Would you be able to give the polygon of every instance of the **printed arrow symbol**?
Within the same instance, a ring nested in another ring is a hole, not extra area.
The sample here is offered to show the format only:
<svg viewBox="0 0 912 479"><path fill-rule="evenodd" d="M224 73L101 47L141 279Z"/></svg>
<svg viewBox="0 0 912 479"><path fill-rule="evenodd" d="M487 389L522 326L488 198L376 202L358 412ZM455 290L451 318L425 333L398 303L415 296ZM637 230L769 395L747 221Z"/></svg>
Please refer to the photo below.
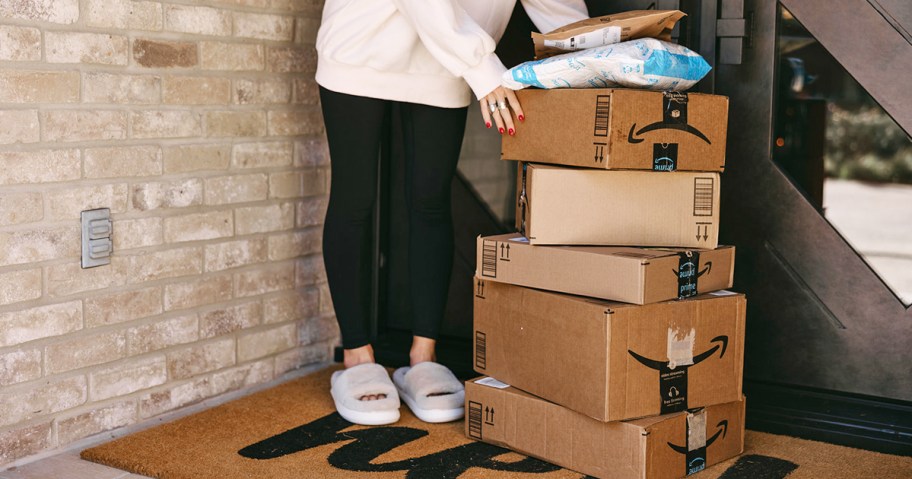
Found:
<svg viewBox="0 0 912 479"><path fill-rule="evenodd" d="M506 258L509 259L510 255L510 246L508 243L506 246Z"/></svg>
<svg viewBox="0 0 912 479"><path fill-rule="evenodd" d="M697 225L697 232L695 237L698 242L700 239L700 225Z"/></svg>
<svg viewBox="0 0 912 479"><path fill-rule="evenodd" d="M703 239L705 242L708 238L708 225L706 226L704 226L704 230Z"/></svg>

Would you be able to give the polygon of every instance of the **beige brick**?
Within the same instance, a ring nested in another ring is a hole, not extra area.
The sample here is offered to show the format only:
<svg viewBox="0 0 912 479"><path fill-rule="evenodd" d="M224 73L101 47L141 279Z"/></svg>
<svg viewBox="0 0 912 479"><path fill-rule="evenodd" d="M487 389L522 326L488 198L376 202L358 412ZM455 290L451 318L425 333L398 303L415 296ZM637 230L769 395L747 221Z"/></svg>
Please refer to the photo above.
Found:
<svg viewBox="0 0 912 479"><path fill-rule="evenodd" d="M46 61L50 63L77 63L126 66L128 62L129 54L129 44L126 36L94 33L72 32L45 32L45 43Z"/></svg>
<svg viewBox="0 0 912 479"><path fill-rule="evenodd" d="M37 349L19 349L4 353L0 353L0 386L7 386L18 383L34 380L40 378L42 374L41 367L42 361L41 350Z"/></svg>
<svg viewBox="0 0 912 479"><path fill-rule="evenodd" d="M212 42L200 42L200 65L203 69L210 70L245 71L262 71L265 67L265 53L263 45L255 44Z"/></svg>
<svg viewBox="0 0 912 479"><path fill-rule="evenodd" d="M280 354L276 358L275 372L277 376L281 375L285 373L308 365L326 361L332 358L332 343L320 343L296 348L288 352Z"/></svg>
<svg viewBox="0 0 912 479"><path fill-rule="evenodd" d="M95 27L121 29L159 31L163 28L161 3L133 0L86 0L84 8L84 21L86 25Z"/></svg>
<svg viewBox="0 0 912 479"><path fill-rule="evenodd" d="M145 39L135 39L132 46L133 57L135 62L141 66L153 68L192 67L199 64L199 57L196 43L190 42L182 42Z"/></svg>
<svg viewBox="0 0 912 479"><path fill-rule="evenodd" d="M300 344L315 344L327 341L336 340L339 336L339 330L338 323L334 317L327 317L316 317L309 320L299 329L298 339Z"/></svg>
<svg viewBox="0 0 912 479"><path fill-rule="evenodd" d="M296 203L296 227L301 228L311 226L318 226L323 224L328 204L328 197L318 197L306 198Z"/></svg>
<svg viewBox="0 0 912 479"><path fill-rule="evenodd" d="M140 111L132 113L133 137L138 138L175 138L200 136L202 132L201 114L195 112L183 110L153 110L151 111Z"/></svg>
<svg viewBox="0 0 912 479"><path fill-rule="evenodd" d="M269 142L267 143L244 143L234 145L232 163L232 168L260 168L286 166L292 165L293 157L293 144L285 142Z"/></svg>
<svg viewBox="0 0 912 479"><path fill-rule="evenodd" d="M221 144L211 145L202 144L200 145L187 145L168 147L164 147L164 173L169 174L213 170L224 170L228 168L232 151L230 145Z"/></svg>
<svg viewBox="0 0 912 479"><path fill-rule="evenodd" d="M270 190L269 194L270 198L299 198L305 196L323 195L326 194L326 180L324 170L310 169L301 171L282 172L270 174L269 182L270 186Z"/></svg>
<svg viewBox="0 0 912 479"><path fill-rule="evenodd" d="M57 432L59 445L65 445L84 438L132 424L136 422L137 414L137 404L133 401L126 401L96 408L76 415L64 416L57 420Z"/></svg>
<svg viewBox="0 0 912 479"><path fill-rule="evenodd" d="M165 287L165 309L169 311L192 308L203 305L226 302L232 298L233 290L233 279L231 275L207 276L205 278L170 284Z"/></svg>
<svg viewBox="0 0 912 479"><path fill-rule="evenodd" d="M298 104L313 105L317 105L319 102L319 86L315 80L308 78L295 78L293 83L294 103Z"/></svg>
<svg viewBox="0 0 912 479"><path fill-rule="evenodd" d="M326 166L330 165L330 159L328 147L325 137L321 136L318 138L306 138L295 141L295 157L294 166L298 167L311 166Z"/></svg>
<svg viewBox="0 0 912 479"><path fill-rule="evenodd" d="M40 141L40 126L37 110L0 110L0 145L4 144L25 143L34 143Z"/></svg>
<svg viewBox="0 0 912 479"><path fill-rule="evenodd" d="M41 115L45 141L80 141L103 140L120 140L126 138L128 117L126 111L98 110L58 110L56 111L42 111Z"/></svg>
<svg viewBox="0 0 912 479"><path fill-rule="evenodd" d="M13 151L5 152L0 152L0 184L40 183L78 180L81 176L81 163L79 150L37 150L39 151L17 152Z"/></svg>
<svg viewBox="0 0 912 479"><path fill-rule="evenodd" d="M328 285L326 282L319 284L318 288L319 287L321 299L321 306L320 311L324 314L334 314L334 310L332 300ZM324 273L325 276L325 270Z"/></svg>
<svg viewBox="0 0 912 479"><path fill-rule="evenodd" d="M295 324L288 324L263 331L259 331L243 335L238 338L238 361L241 362L257 359L283 352L293 348L297 342L297 330Z"/></svg>
<svg viewBox="0 0 912 479"><path fill-rule="evenodd" d="M254 104L286 104L290 102L292 90L288 80L284 78L267 78L251 80L245 79L235 80L234 95L234 102L241 105Z"/></svg>
<svg viewBox="0 0 912 479"><path fill-rule="evenodd" d="M297 17L295 24L295 43L299 43L315 44L318 30L320 25L320 20L316 18L311 18Z"/></svg>
<svg viewBox="0 0 912 479"><path fill-rule="evenodd" d="M231 36L232 25L230 12L209 7L177 5L164 5L164 24L166 30L178 32L204 35Z"/></svg>
<svg viewBox="0 0 912 479"><path fill-rule="evenodd" d="M270 0L270 9L288 12L308 13L312 16L319 18L319 14L322 10L324 0Z"/></svg>
<svg viewBox="0 0 912 479"><path fill-rule="evenodd" d="M162 219L157 217L125 220L118 220L114 221L112 239L115 252L135 248L159 245L163 243Z"/></svg>
<svg viewBox="0 0 912 479"><path fill-rule="evenodd" d="M210 3L229 5L230 6L241 6L256 7L264 9L268 9L270 6L272 0L216 0Z"/></svg>
<svg viewBox="0 0 912 479"><path fill-rule="evenodd" d="M236 331L253 327L262 323L262 305L258 302L253 302L240 305L227 307L204 313L200 315L200 335L204 338L208 338L228 334Z"/></svg>
<svg viewBox="0 0 912 479"><path fill-rule="evenodd" d="M234 12L234 32L235 36L239 37L288 42L294 40L294 18L286 16L266 14Z"/></svg>
<svg viewBox="0 0 912 479"><path fill-rule="evenodd" d="M212 392L220 394L230 391L264 383L274 378L274 361L268 359L221 371L213 374L210 383L212 386Z"/></svg>
<svg viewBox="0 0 912 479"><path fill-rule="evenodd" d="M323 263L323 259L321 255L312 255L307 257L296 259L296 285L299 287L317 284L326 280L325 269Z"/></svg>
<svg viewBox="0 0 912 479"><path fill-rule="evenodd" d="M167 354L167 366L171 380L185 379L205 373L229 367L235 365L235 341L232 337L204 344L199 344Z"/></svg>
<svg viewBox="0 0 912 479"><path fill-rule="evenodd" d="M313 169L311 170L306 170L301 173L301 189L304 196L324 195L328 192L326 187L327 179L327 170L321 169Z"/></svg>
<svg viewBox="0 0 912 479"><path fill-rule="evenodd" d="M37 299L41 297L42 291L42 277L40 268L39 269L24 270L4 272L0 272L0 305L4 305ZM0 334L0 346L3 346L2 334ZM3 332L3 325L0 323L0 332ZM2 236L0 236L0 241L2 241Z"/></svg>
<svg viewBox="0 0 912 479"><path fill-rule="evenodd" d="M80 87L80 77L78 72L70 72L6 70L0 70L0 103L71 103L79 101Z"/></svg>
<svg viewBox="0 0 912 479"><path fill-rule="evenodd" d="M41 32L38 28L21 27L9 25L0 25L0 60L11 61L39 61L41 58Z"/></svg>
<svg viewBox="0 0 912 479"><path fill-rule="evenodd" d="M114 214L126 211L129 190L126 184L121 183L54 190L46 194L48 209L48 218L54 220L79 220L81 211L99 208L109 208Z"/></svg>
<svg viewBox="0 0 912 479"><path fill-rule="evenodd" d="M47 292L52 297L59 297L126 284L126 272L129 265L129 259L115 255L111 259L111 264L87 269L82 269L79 261L50 266L47 269Z"/></svg>
<svg viewBox="0 0 912 479"><path fill-rule="evenodd" d="M203 105L228 104L231 100L231 82L229 78L207 77L166 76L163 85L163 100L165 104L188 105Z"/></svg>
<svg viewBox="0 0 912 479"><path fill-rule="evenodd" d="M265 200L268 192L268 183L266 174L249 174L217 177L207 179L205 183L205 203L209 205L217 205Z"/></svg>
<svg viewBox="0 0 912 479"><path fill-rule="evenodd" d="M219 271L246 265L265 262L267 258L267 241L263 238L256 239L248 239L208 245L205 246L205 267L206 271Z"/></svg>
<svg viewBox="0 0 912 479"><path fill-rule="evenodd" d="M85 72L83 79L84 88L83 103L120 104L157 104L161 102L161 77L151 75L139 75L117 74L102 72Z"/></svg>
<svg viewBox="0 0 912 479"><path fill-rule="evenodd" d="M291 229L294 224L294 211L292 203L284 203L280 205L274 205L238 208L235 211L235 222L236 234L240 236L249 234L264 233Z"/></svg>
<svg viewBox="0 0 912 479"><path fill-rule="evenodd" d="M80 231L77 226L72 227L44 227L32 230L8 232L0 232L0 265L9 265L31 263L69 257L77 257L80 253Z"/></svg>
<svg viewBox="0 0 912 479"><path fill-rule="evenodd" d="M287 262L281 264L268 266L249 271L244 271L236 274L236 297L242 297L252 296L270 292L293 289L295 285L295 266L293 262Z"/></svg>
<svg viewBox="0 0 912 479"><path fill-rule="evenodd" d="M203 378L195 381L179 384L162 391L157 391L140 397L139 404L140 419L147 419L183 407L196 403L212 395L208 378Z"/></svg>
<svg viewBox="0 0 912 479"><path fill-rule="evenodd" d="M53 448L52 435L52 422L47 422L39 424L16 428L0 432L0 465L8 464L19 459L34 455L40 452Z"/></svg>
<svg viewBox="0 0 912 479"><path fill-rule="evenodd" d="M203 201L203 181L194 177L188 179L163 182L155 182L134 184L131 192L130 203L133 209L144 211L159 209L181 208L190 206L201 205Z"/></svg>
<svg viewBox="0 0 912 479"><path fill-rule="evenodd" d="M84 163L85 177L90 178L105 178L151 176L162 175L162 155L161 148L157 146L136 146L125 147L95 148L85 149Z"/></svg>
<svg viewBox="0 0 912 479"><path fill-rule="evenodd" d="M209 211L201 213L164 218L164 238L166 243L171 243L225 238L233 236L233 215L231 210L224 211Z"/></svg>
<svg viewBox="0 0 912 479"><path fill-rule="evenodd" d="M76 22L79 17L79 5L78 0L5 0L0 3L0 17L15 18L30 20L43 21L61 24L71 24Z"/></svg>
<svg viewBox="0 0 912 479"><path fill-rule="evenodd" d="M128 329L128 354L133 356L159 350L173 346L195 342L199 339L198 330L198 319L196 313L184 316L163 320Z"/></svg>
<svg viewBox="0 0 912 479"><path fill-rule="evenodd" d="M45 349L45 358L47 373L54 374L111 362L126 357L126 331L114 331L101 334L83 337L49 345Z"/></svg>
<svg viewBox="0 0 912 479"><path fill-rule="evenodd" d="M85 327L90 328L130 321L137 319L156 315L162 313L162 291L160 287L153 287L138 290L121 292L102 296L85 299L84 304Z"/></svg>
<svg viewBox="0 0 912 479"><path fill-rule="evenodd" d="M212 111L206 113L207 136L212 137L227 137L264 136L267 130L266 113L261 111Z"/></svg>
<svg viewBox="0 0 912 479"><path fill-rule="evenodd" d="M198 247L192 247L153 252L137 255L130 257L129 282L134 283L198 274L202 273L202 249Z"/></svg>
<svg viewBox="0 0 912 479"><path fill-rule="evenodd" d="M303 135L311 135L322 133L323 129L322 115L316 107L303 107L292 110L274 110L268 112L269 135L276 136Z"/></svg>
<svg viewBox="0 0 912 479"><path fill-rule="evenodd" d="M28 223L39 221L43 219L43 202L41 193L3 193L0 197L0 226Z"/></svg>
<svg viewBox="0 0 912 479"><path fill-rule="evenodd" d="M267 71L282 73L311 73L316 71L316 62L317 58L316 51L312 46L296 46L292 47L267 47L266 52L266 67Z"/></svg>
<svg viewBox="0 0 912 479"><path fill-rule="evenodd" d="M87 395L87 384L84 376L78 376L65 379L43 382L28 388L17 388L12 391L7 390L0 393L0 427L20 423L42 415L51 414L69 409L85 403Z"/></svg>
<svg viewBox="0 0 912 479"><path fill-rule="evenodd" d="M99 401L116 397L125 396L129 394L163 384L168 380L165 356L158 356L152 358L131 362L115 368L111 368L96 372L90 373L90 398L94 401Z"/></svg>
<svg viewBox="0 0 912 479"><path fill-rule="evenodd" d="M314 288L307 288L264 299L264 324L273 324L297 321L316 316L319 312L319 292Z"/></svg>
<svg viewBox="0 0 912 479"><path fill-rule="evenodd" d="M294 258L305 255L318 253L321 251L322 237L322 230L317 228L311 228L307 230L275 235L269 237L269 260L276 261Z"/></svg>

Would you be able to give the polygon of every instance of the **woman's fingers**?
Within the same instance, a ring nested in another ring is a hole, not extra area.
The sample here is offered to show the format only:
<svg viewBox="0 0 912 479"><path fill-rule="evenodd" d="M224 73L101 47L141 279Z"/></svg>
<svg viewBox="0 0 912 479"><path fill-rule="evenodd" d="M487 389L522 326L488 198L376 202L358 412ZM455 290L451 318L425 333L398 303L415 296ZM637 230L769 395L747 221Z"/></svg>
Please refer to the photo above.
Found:
<svg viewBox="0 0 912 479"><path fill-rule="evenodd" d="M490 128L492 125L492 121L491 112L488 100L486 96L479 101L482 117L484 121L487 128Z"/></svg>
<svg viewBox="0 0 912 479"><path fill-rule="evenodd" d="M504 87L499 87L493 92L497 98L497 103L498 111L502 119L506 132L510 135L515 135L515 127L513 122L513 118L509 110L508 106Z"/></svg>
<svg viewBox="0 0 912 479"><path fill-rule="evenodd" d="M517 119L522 122L525 118L520 103L513 90L506 88L504 88L505 95L510 106L510 107L516 115Z"/></svg>
<svg viewBox="0 0 912 479"><path fill-rule="evenodd" d="M504 124L502 112L498 106L498 101L496 93L497 89L486 95L486 99L489 104L489 109L491 113L491 117L498 130L501 134L505 133L506 129Z"/></svg>

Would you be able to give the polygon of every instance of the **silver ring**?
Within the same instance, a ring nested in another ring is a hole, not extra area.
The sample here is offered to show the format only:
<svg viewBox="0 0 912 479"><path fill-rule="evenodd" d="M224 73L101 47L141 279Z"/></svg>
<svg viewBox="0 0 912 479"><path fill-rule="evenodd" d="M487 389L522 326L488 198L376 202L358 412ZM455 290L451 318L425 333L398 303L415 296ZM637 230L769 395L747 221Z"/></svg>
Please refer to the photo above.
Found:
<svg viewBox="0 0 912 479"><path fill-rule="evenodd" d="M497 108L496 104L494 103L488 103L489 109L492 114L496 112Z"/></svg>
<svg viewBox="0 0 912 479"><path fill-rule="evenodd" d="M505 110L507 109L507 105L506 102L502 101L498 101L497 105L500 110Z"/></svg>

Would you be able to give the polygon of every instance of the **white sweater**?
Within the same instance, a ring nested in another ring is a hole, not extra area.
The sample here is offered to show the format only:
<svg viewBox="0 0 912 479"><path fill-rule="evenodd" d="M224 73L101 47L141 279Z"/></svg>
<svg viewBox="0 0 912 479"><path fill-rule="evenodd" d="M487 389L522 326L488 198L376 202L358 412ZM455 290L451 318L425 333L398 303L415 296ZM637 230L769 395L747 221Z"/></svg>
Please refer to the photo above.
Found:
<svg viewBox="0 0 912 479"><path fill-rule="evenodd" d="M355 95L447 107L463 107L472 102L472 91L479 100L500 85L502 73L507 70L494 53L496 43L503 34L517 0L326 0L316 43L318 58L316 80L322 86L333 91ZM567 24L588 17L584 0L520 0L531 19L543 33Z"/></svg>

